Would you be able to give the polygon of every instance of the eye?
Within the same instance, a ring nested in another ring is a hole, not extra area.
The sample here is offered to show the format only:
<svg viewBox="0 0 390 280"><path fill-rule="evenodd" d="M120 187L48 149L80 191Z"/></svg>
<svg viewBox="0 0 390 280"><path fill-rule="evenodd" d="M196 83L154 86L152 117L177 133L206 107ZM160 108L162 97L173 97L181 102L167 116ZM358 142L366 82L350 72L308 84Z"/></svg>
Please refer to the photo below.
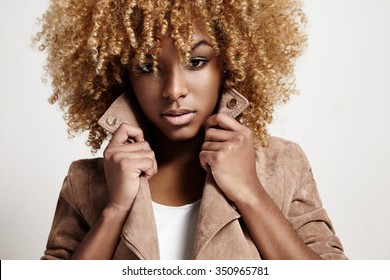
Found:
<svg viewBox="0 0 390 280"><path fill-rule="evenodd" d="M196 57L191 59L188 64L188 68L193 68L198 69L202 68L207 64L208 60L205 58L201 57Z"/></svg>
<svg viewBox="0 0 390 280"><path fill-rule="evenodd" d="M146 64L138 65L136 70L141 73L152 73L154 71L153 66L153 64L151 63L144 63Z"/></svg>

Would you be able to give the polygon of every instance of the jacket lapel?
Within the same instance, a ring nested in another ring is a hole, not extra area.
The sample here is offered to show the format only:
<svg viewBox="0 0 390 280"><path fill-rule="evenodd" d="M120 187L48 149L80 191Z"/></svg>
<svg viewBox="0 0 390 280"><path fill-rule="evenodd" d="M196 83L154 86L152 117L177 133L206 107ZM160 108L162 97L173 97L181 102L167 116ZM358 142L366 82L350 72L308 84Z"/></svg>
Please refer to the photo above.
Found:
<svg viewBox="0 0 390 280"><path fill-rule="evenodd" d="M195 235L195 240L193 252L193 258L196 259L196 257L207 245L212 238L226 225L232 221L239 218L240 215L231 204L229 204L222 192L216 184L212 175L208 173L205 184L201 201L197 227Z"/></svg>
<svg viewBox="0 0 390 280"><path fill-rule="evenodd" d="M142 179L139 191L122 231L122 241L138 258L148 260L159 259L159 247L156 226L149 188L146 178L142 177ZM216 184L211 174L208 174L205 182L202 199L200 206L199 214L195 236L195 240L193 252L193 260L198 256L207 245L212 238L224 227L233 220L240 218L240 215L231 204L229 204L225 197Z"/></svg>
<svg viewBox="0 0 390 280"><path fill-rule="evenodd" d="M134 202L131 210L122 231L122 240L130 250L134 252L140 259L144 259L151 260L160 258L159 253L159 249L156 226L149 187L146 177L141 177L141 181L139 190Z"/></svg>
<svg viewBox="0 0 390 280"><path fill-rule="evenodd" d="M142 121L137 110L132 101L130 97L125 93L117 98L98 121L98 124L103 128L110 133L113 133L117 130L121 123L125 123L143 128ZM234 118L240 115L246 108L249 104L248 100L242 95L234 89L226 89L221 96L218 107L218 112L227 114ZM145 134L147 132L143 129Z"/></svg>

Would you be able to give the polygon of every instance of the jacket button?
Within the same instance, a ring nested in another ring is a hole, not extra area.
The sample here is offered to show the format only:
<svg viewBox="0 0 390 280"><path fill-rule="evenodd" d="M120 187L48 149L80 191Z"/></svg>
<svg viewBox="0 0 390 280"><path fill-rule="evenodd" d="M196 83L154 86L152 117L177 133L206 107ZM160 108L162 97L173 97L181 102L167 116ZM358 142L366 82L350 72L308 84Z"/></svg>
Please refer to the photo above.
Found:
<svg viewBox="0 0 390 280"><path fill-rule="evenodd" d="M237 105L238 102L237 99L233 98L227 103L227 107L230 109L234 109Z"/></svg>
<svg viewBox="0 0 390 280"><path fill-rule="evenodd" d="M106 119L106 123L111 126L113 126L117 123L117 119L116 116L110 115L112 116L110 116Z"/></svg>

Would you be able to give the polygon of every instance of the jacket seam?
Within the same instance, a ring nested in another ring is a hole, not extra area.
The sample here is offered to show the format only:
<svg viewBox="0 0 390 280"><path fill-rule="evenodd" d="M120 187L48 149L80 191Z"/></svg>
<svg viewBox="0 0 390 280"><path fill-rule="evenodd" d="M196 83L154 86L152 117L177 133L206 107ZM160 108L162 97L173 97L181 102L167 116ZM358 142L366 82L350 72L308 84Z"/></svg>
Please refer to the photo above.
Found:
<svg viewBox="0 0 390 280"><path fill-rule="evenodd" d="M91 195L91 189L90 191L91 186L92 168L92 162L89 162L89 169L88 184L87 188L88 192L88 197L89 205L91 213L91 221L94 223L96 220L96 216L94 210L92 206L93 205Z"/></svg>
<svg viewBox="0 0 390 280"><path fill-rule="evenodd" d="M74 188L73 180L72 179L72 175L73 165L71 165L68 176L69 183L71 192L71 196L72 204L73 204L75 208L74 210L82 216L82 213L80 208L76 199L78 197L75 189ZM67 201L65 198L64 199Z"/></svg>
<svg viewBox="0 0 390 280"><path fill-rule="evenodd" d="M289 209L284 209L288 206L286 206L287 202L285 198L286 184L285 167L285 157L284 148L282 147L279 148L280 152L282 155L282 170L283 186L282 191L283 191L281 199L282 199L282 205L280 211L281 209L282 213L288 213Z"/></svg>

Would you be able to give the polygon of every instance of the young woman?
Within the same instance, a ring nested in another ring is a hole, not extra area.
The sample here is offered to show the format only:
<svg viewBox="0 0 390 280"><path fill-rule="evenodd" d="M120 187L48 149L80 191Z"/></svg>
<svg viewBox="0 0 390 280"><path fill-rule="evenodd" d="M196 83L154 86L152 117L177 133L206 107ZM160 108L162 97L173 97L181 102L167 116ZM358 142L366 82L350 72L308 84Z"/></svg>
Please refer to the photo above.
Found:
<svg viewBox="0 0 390 280"><path fill-rule="evenodd" d="M344 259L343 249L322 206L306 156L296 144L268 135L266 125L271 122L274 105L294 92L293 61L300 55L305 43L304 24L305 20L300 1L211 1L206 0L192 1L138 1L134 0L110 1L53 1L44 16L42 30L36 38L48 52L47 68L52 80L53 89L52 102L58 102L65 111L70 132L89 130L89 144L95 152L106 138L111 137L102 158L81 160L72 163L60 194L51 232L43 259L321 259Z"/></svg>

